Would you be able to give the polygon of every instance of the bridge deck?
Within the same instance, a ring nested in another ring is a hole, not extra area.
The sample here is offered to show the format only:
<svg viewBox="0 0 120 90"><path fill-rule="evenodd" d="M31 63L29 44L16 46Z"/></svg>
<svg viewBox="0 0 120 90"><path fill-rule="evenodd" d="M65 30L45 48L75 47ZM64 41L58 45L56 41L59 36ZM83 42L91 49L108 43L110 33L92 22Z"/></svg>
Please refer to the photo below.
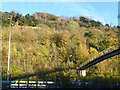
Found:
<svg viewBox="0 0 120 90"><path fill-rule="evenodd" d="M78 68L79 70L83 70L93 65L106 59L116 55L120 54L120 46L119 48L115 48L111 50L111 48L109 48L101 52L95 56L81 64Z"/></svg>

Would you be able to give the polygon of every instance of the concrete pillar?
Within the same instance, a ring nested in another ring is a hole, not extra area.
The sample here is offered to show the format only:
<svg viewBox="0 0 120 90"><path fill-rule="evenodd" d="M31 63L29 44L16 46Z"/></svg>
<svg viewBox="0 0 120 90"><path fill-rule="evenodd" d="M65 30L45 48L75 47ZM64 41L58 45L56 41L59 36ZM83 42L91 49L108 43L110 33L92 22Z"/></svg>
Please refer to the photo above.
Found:
<svg viewBox="0 0 120 90"><path fill-rule="evenodd" d="M86 70L79 70L79 75L84 77L85 75L86 77Z"/></svg>

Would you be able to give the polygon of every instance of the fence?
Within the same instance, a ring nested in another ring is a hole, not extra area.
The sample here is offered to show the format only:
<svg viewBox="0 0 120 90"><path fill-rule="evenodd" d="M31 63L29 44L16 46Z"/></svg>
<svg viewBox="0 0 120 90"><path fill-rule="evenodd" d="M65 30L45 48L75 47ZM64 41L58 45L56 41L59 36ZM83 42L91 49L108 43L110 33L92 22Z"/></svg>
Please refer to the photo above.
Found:
<svg viewBox="0 0 120 90"><path fill-rule="evenodd" d="M95 87L99 88L103 87L112 88L120 88L120 82L119 80L115 82L112 76L109 77L109 80L106 80L106 79L103 81L98 81L98 79L96 78L101 78L101 80L102 80L103 77L96 77L92 78L90 78L94 76L79 77L81 76L77 75L76 80L76 82L64 81L66 82L61 81L57 81L51 80L50 79L47 75L45 76L40 80L39 81L39 77L40 76L36 75L36 79L32 81L31 82L29 75L26 79L26 81L22 80L20 80L20 75L16 81L12 81L11 78L11 74L10 77L9 81L4 80L2 81L3 85L3 88L43 88L41 89L49 88L97 88ZM120 77L120 76L116 76L119 77ZM73 78L72 76L71 78Z"/></svg>

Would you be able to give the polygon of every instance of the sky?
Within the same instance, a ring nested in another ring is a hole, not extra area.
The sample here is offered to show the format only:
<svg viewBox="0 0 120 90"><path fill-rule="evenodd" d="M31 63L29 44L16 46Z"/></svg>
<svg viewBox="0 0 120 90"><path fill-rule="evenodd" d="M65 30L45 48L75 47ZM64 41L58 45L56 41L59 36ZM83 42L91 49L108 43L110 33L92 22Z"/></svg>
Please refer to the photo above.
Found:
<svg viewBox="0 0 120 90"><path fill-rule="evenodd" d="M82 16L86 16L95 20L97 20L103 23L103 24L107 23L113 26L117 26L118 24L118 18L117 20L118 14L118 3L116 2L3 2L2 5L1 11L6 12L14 11L20 13L24 15L28 14L28 13L32 15L33 14L36 12L44 12L56 15L57 16L65 16L69 17L78 16L76 17Z"/></svg>

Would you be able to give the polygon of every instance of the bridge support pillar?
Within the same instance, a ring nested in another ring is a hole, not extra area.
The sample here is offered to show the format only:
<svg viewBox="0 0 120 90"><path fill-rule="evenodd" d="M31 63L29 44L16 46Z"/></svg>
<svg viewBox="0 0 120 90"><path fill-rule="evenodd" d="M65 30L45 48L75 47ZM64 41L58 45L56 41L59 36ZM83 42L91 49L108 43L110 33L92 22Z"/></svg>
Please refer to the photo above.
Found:
<svg viewBox="0 0 120 90"><path fill-rule="evenodd" d="M79 75L82 76L86 76L86 70L79 70Z"/></svg>

